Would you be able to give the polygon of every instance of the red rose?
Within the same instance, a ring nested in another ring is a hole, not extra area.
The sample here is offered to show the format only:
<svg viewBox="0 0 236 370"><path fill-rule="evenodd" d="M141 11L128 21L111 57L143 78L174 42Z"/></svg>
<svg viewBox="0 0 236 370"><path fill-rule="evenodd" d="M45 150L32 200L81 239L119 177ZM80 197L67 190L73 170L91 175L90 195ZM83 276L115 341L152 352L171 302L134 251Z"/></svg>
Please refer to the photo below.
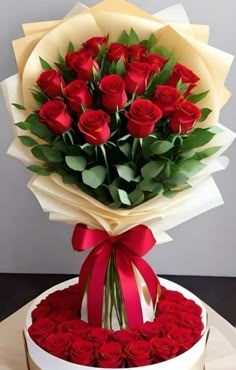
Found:
<svg viewBox="0 0 236 370"><path fill-rule="evenodd" d="M43 302L43 303L41 302L32 312L31 314L33 321L44 318L50 315L51 311L51 308L49 304Z"/></svg>
<svg viewBox="0 0 236 370"><path fill-rule="evenodd" d="M111 43L108 49L106 56L106 60L111 63L113 62L117 63L121 57L123 57L126 64L128 57L128 55L127 46L119 43Z"/></svg>
<svg viewBox="0 0 236 370"><path fill-rule="evenodd" d="M82 44L85 49L89 51L94 56L92 57L96 57L98 55L100 47L106 45L108 41L108 36L104 37L93 37L88 40Z"/></svg>
<svg viewBox="0 0 236 370"><path fill-rule="evenodd" d="M39 112L39 117L40 121L45 123L51 131L57 134L60 134L67 131L71 126L72 124L72 120L71 116L67 113L67 108L63 101L59 100L52 100L42 105Z"/></svg>
<svg viewBox="0 0 236 370"><path fill-rule="evenodd" d="M204 328L203 321L202 323L201 317L195 315L187 312L183 312L180 318L180 327L185 328L187 328L191 329L194 334L194 336L196 339L197 341L201 336L201 334Z"/></svg>
<svg viewBox="0 0 236 370"><path fill-rule="evenodd" d="M177 109L173 114L170 120L170 121L169 125L172 132L181 133L181 134L185 134L191 130L196 122L201 116L201 112L199 108L194 104L186 100L182 100L179 104Z"/></svg>
<svg viewBox="0 0 236 370"><path fill-rule="evenodd" d="M181 313L181 305L178 304L172 301L164 300L166 301L160 301L158 305L158 311L161 315L161 313L170 314L174 315L179 317Z"/></svg>
<svg viewBox="0 0 236 370"><path fill-rule="evenodd" d="M136 340L139 338L139 334L137 332L127 329L123 329L113 332L112 337L113 341L120 343L122 346L126 346L129 342Z"/></svg>
<svg viewBox="0 0 236 370"><path fill-rule="evenodd" d="M63 333L53 333L46 338L44 345L44 349L51 354L55 356L64 360L67 360L70 351L71 343L71 339L69 334Z"/></svg>
<svg viewBox="0 0 236 370"><path fill-rule="evenodd" d="M177 356L177 354L179 350L179 346L178 345L174 340L170 338L166 338L162 337L163 338L152 338L150 342L152 353L154 359L154 363L157 363L171 359Z"/></svg>
<svg viewBox="0 0 236 370"><path fill-rule="evenodd" d="M50 317L54 322L59 324L60 323L67 321L73 320L76 319L78 314L73 309L69 308L61 308L63 309L58 309L52 313L52 314Z"/></svg>
<svg viewBox="0 0 236 370"><path fill-rule="evenodd" d="M162 69L168 60L168 59L160 55L156 54L151 54L151 53L146 55L144 61L150 64L151 68L151 71L156 74L157 73Z"/></svg>
<svg viewBox="0 0 236 370"><path fill-rule="evenodd" d="M83 80L88 81L92 81L93 77L94 69L98 71L99 70L99 66L91 54L88 50L79 50L81 51L77 51L67 54L66 57L66 62L68 66L68 68L75 72L77 76L77 78Z"/></svg>
<svg viewBox="0 0 236 370"><path fill-rule="evenodd" d="M93 103L93 97L87 86L86 82L82 80L75 80L69 84L64 88L63 93L64 96L67 100L69 106L71 110L75 112L80 113L82 112L82 108L81 105L82 105L87 108L91 108Z"/></svg>
<svg viewBox="0 0 236 370"><path fill-rule="evenodd" d="M96 364L95 354L96 346L94 343L92 343L78 339L72 345L70 353L70 361L73 363L86 366L95 366Z"/></svg>
<svg viewBox="0 0 236 370"><path fill-rule="evenodd" d="M125 114L128 119L127 126L130 133L135 137L142 138L149 135L155 128L156 124L161 117L161 110L149 100L143 99L136 99L131 105L129 112Z"/></svg>
<svg viewBox="0 0 236 370"><path fill-rule="evenodd" d="M168 82L168 85L175 87L180 80L181 78L182 83L187 84L189 84L189 86L187 90L184 95L187 96L189 95L191 91L197 84L197 82L201 79L196 75L194 74L192 70L189 69L185 66L179 63L177 63L173 69L171 76Z"/></svg>
<svg viewBox="0 0 236 370"><path fill-rule="evenodd" d="M183 303L181 308L182 312L188 312L196 315L201 316L202 312L202 309L198 304L197 305L195 301L189 299L184 302Z"/></svg>
<svg viewBox="0 0 236 370"><path fill-rule="evenodd" d="M102 92L102 103L105 108L110 111L115 111L118 109L123 109L127 101L127 96L125 90L125 84L123 79L119 75L111 74L113 75L104 76L101 81L99 87Z"/></svg>
<svg viewBox="0 0 236 370"><path fill-rule="evenodd" d="M156 90L153 97L153 102L159 107L162 112L162 117L167 117L174 113L176 109L181 96L181 95L177 89L173 87L165 85L159 85Z"/></svg>
<svg viewBox="0 0 236 370"><path fill-rule="evenodd" d="M62 91L63 86L64 88L65 83L60 73L55 70L52 70L54 69L42 72L36 82L43 92L51 98L54 98L61 95Z"/></svg>
<svg viewBox="0 0 236 370"><path fill-rule="evenodd" d="M80 117L78 124L79 129L85 136L86 141L90 143L91 144L97 145L102 144L107 141L110 135L110 130L109 126L110 122L110 116L105 112L101 110L90 110L92 111L87 111L83 113Z"/></svg>
<svg viewBox="0 0 236 370"><path fill-rule="evenodd" d="M143 324L139 326L138 331L143 338L143 339L147 340L152 338L161 336L161 326L158 322L154 321L155 322L146 322Z"/></svg>
<svg viewBox="0 0 236 370"><path fill-rule="evenodd" d="M190 329L182 328L176 326L172 328L168 335L171 338L179 345L179 353L183 353L184 352L191 348L194 342L194 338L191 330Z"/></svg>
<svg viewBox="0 0 236 370"><path fill-rule="evenodd" d="M46 338L49 335L55 332L56 328L56 326L54 322L48 318L44 318L36 321L29 327L28 331L31 338L37 343L38 343L38 340L42 340Z"/></svg>
<svg viewBox="0 0 236 370"><path fill-rule="evenodd" d="M76 320L72 320L64 322L59 326L59 331L71 334L73 338L74 337L78 337L82 339L86 339L88 333L91 329L90 325L87 323L79 319L74 319Z"/></svg>
<svg viewBox="0 0 236 370"><path fill-rule="evenodd" d="M88 333L88 339L89 341L101 344L103 344L111 338L112 332L111 330L104 328L96 328L92 330Z"/></svg>
<svg viewBox="0 0 236 370"><path fill-rule="evenodd" d="M147 47L143 45L139 44L132 44L128 49L129 58L130 57L138 61L141 61L146 53L147 51Z"/></svg>
<svg viewBox="0 0 236 370"><path fill-rule="evenodd" d="M152 356L150 343L142 340L137 340L139 341L135 341L128 343L125 349L125 353L127 358L128 365L129 367L144 366L150 365L152 362Z"/></svg>
<svg viewBox="0 0 236 370"><path fill-rule="evenodd" d="M97 353L96 358L97 356L98 367L103 368L115 368L124 367L124 356L122 352L122 348L120 344L119 343L109 342L111 343L106 343L100 347L100 348Z"/></svg>
<svg viewBox="0 0 236 370"><path fill-rule="evenodd" d="M167 336L169 332L174 326L178 326L179 324L179 316L176 316L176 315L161 313L163 314L158 314L155 320L161 328L161 332L163 336Z"/></svg>
<svg viewBox="0 0 236 370"><path fill-rule="evenodd" d="M140 95L144 93L146 89L151 71L151 66L147 63L134 61L128 64L128 70L126 74L125 80L126 90L129 94L133 94L134 92L138 95Z"/></svg>
<svg viewBox="0 0 236 370"><path fill-rule="evenodd" d="M181 303L181 304L186 301L186 299L183 295L183 294L177 291L169 290L167 290L165 294L164 300L176 302L174 303Z"/></svg>

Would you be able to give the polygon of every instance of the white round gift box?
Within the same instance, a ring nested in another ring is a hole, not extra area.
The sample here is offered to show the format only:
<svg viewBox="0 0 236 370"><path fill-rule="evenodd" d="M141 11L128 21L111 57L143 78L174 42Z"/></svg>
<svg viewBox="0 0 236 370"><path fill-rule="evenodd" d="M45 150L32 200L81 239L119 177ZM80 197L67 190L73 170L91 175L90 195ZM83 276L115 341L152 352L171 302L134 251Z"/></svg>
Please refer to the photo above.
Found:
<svg viewBox="0 0 236 370"><path fill-rule="evenodd" d="M186 298L194 300L202 309L202 318L204 325L204 329L202 337L191 349L175 358L159 364L155 364L137 368L141 370L203 370L204 366L206 350L206 342L208 333L207 324L207 315L206 310L201 301L197 297L187 290L177 284L165 279L161 278L159 280L162 286L166 287L167 289L174 290L181 292ZM39 369L44 370L94 370L94 367L89 367L75 364L62 360L51 355L39 347L30 337L27 330L32 323L31 314L38 304L50 294L58 290L62 290L77 283L78 279L74 278L53 287L46 291L36 298L27 313L26 321L24 331L29 358L34 363L29 365L31 370ZM136 367L131 369L137 369Z"/></svg>

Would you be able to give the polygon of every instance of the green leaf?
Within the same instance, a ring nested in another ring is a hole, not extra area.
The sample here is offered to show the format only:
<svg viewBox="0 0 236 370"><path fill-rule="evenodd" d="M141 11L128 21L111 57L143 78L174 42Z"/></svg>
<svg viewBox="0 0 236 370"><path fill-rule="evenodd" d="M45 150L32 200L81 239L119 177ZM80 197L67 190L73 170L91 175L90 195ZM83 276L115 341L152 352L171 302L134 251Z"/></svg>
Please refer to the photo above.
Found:
<svg viewBox="0 0 236 370"><path fill-rule="evenodd" d="M116 71L118 75L123 76L124 76L126 69L125 71L125 67L124 60L123 55L118 61L116 65Z"/></svg>
<svg viewBox="0 0 236 370"><path fill-rule="evenodd" d="M131 202L126 191L121 189L118 189L118 192L119 198L122 204L130 206L131 204Z"/></svg>
<svg viewBox="0 0 236 370"><path fill-rule="evenodd" d="M129 193L129 198L133 206L136 206L144 202L144 199L145 197L143 192L139 190L134 190L133 192Z"/></svg>
<svg viewBox="0 0 236 370"><path fill-rule="evenodd" d="M140 42L139 38L137 34L132 27L131 29L128 42L128 46L130 46L134 44L139 44Z"/></svg>
<svg viewBox="0 0 236 370"><path fill-rule="evenodd" d="M172 51L171 53L168 49L161 45L158 46L154 48L152 48L150 52L156 54L160 55L168 59L172 56Z"/></svg>
<svg viewBox="0 0 236 370"><path fill-rule="evenodd" d="M83 171L82 173L82 177L83 183L95 189L99 187L104 181L106 177L106 169L102 166L98 165L88 170Z"/></svg>
<svg viewBox="0 0 236 370"><path fill-rule="evenodd" d="M124 45L128 44L129 40L129 36L127 32L125 31L124 30L118 40L118 43L122 44L126 44Z"/></svg>
<svg viewBox="0 0 236 370"><path fill-rule="evenodd" d="M198 160L194 159L188 159L175 166L174 167L173 169L175 174L179 174L178 173L187 177L188 178L190 178L199 172L204 168L207 166Z"/></svg>
<svg viewBox="0 0 236 370"><path fill-rule="evenodd" d="M210 90L207 90L207 91L197 94L193 94L188 97L187 100L195 104L196 103L197 103L205 98L208 94Z"/></svg>
<svg viewBox="0 0 236 370"><path fill-rule="evenodd" d="M43 70L48 71L46 70L51 70L52 68L44 59L39 56L40 62L43 69Z"/></svg>
<svg viewBox="0 0 236 370"><path fill-rule="evenodd" d="M46 97L47 96L39 92L33 92L35 91L31 92L34 98L38 103L43 104L47 102L48 100L48 98Z"/></svg>
<svg viewBox="0 0 236 370"><path fill-rule="evenodd" d="M29 122L25 121L23 122L19 122L14 125L16 126L22 129L22 130L26 130L30 129L31 125Z"/></svg>
<svg viewBox="0 0 236 370"><path fill-rule="evenodd" d="M202 122L206 120L212 111L212 110L208 108L205 108L201 109L201 119L200 117L199 122Z"/></svg>
<svg viewBox="0 0 236 370"><path fill-rule="evenodd" d="M43 148L46 146L42 145L35 145L37 146L33 146L35 147L31 149L31 151L35 158L36 158L42 161L47 161L47 159L44 153Z"/></svg>
<svg viewBox="0 0 236 370"><path fill-rule="evenodd" d="M201 160L209 157L213 155L218 151L219 151L220 148L221 150L221 146L216 146L214 147L208 148L205 150L195 153L194 157L192 158L199 160Z"/></svg>
<svg viewBox="0 0 236 370"><path fill-rule="evenodd" d="M198 128L190 132L186 138L184 138L184 142L182 148L183 151L186 151L201 147L210 142L215 135L215 133L211 132L210 129L204 129Z"/></svg>
<svg viewBox="0 0 236 370"><path fill-rule="evenodd" d="M134 170L127 164L125 165L116 165L117 171L120 177L129 182L134 181L135 177L135 170Z"/></svg>
<svg viewBox="0 0 236 370"><path fill-rule="evenodd" d="M142 180L138 185L138 188L143 191L148 192L155 193L159 193L162 188L162 184L153 179L149 178L150 179L146 179Z"/></svg>
<svg viewBox="0 0 236 370"><path fill-rule="evenodd" d="M87 162L86 158L81 156L66 156L65 159L67 166L72 169L76 171L84 171L85 167L86 169Z"/></svg>
<svg viewBox="0 0 236 370"><path fill-rule="evenodd" d="M131 151L131 147L129 143L127 142L121 145L119 145L119 148L123 154L124 153L128 158L130 155Z"/></svg>
<svg viewBox="0 0 236 370"><path fill-rule="evenodd" d="M60 163L64 160L63 159L61 152L58 150L48 146L44 146L44 147L43 151L48 161L54 163Z"/></svg>
<svg viewBox="0 0 236 370"><path fill-rule="evenodd" d="M26 110L26 109L23 105L15 103L11 103L11 105L12 105L18 109L21 110Z"/></svg>
<svg viewBox="0 0 236 370"><path fill-rule="evenodd" d="M155 154L159 155L167 152L173 148L174 146L171 142L167 141L155 141L151 146L151 150L153 154Z"/></svg>
<svg viewBox="0 0 236 370"><path fill-rule="evenodd" d="M165 166L166 162L167 161L160 160L158 161L151 161L144 166L142 167L141 171L143 178L153 178L157 176L158 176Z"/></svg>
<svg viewBox="0 0 236 370"><path fill-rule="evenodd" d="M70 41L68 46L67 53L67 54L73 52L74 52L74 46L72 42Z"/></svg>
<svg viewBox="0 0 236 370"><path fill-rule="evenodd" d="M152 33L149 38L147 42L148 51L149 49L150 51L152 47L157 43L157 39L153 33Z"/></svg>
<svg viewBox="0 0 236 370"><path fill-rule="evenodd" d="M28 136L18 136L22 144L28 147L31 147L37 144L37 143L32 137Z"/></svg>
<svg viewBox="0 0 236 370"><path fill-rule="evenodd" d="M33 172L39 175L44 176L48 176L54 171L47 169L46 169L37 165L31 165L26 168Z"/></svg>

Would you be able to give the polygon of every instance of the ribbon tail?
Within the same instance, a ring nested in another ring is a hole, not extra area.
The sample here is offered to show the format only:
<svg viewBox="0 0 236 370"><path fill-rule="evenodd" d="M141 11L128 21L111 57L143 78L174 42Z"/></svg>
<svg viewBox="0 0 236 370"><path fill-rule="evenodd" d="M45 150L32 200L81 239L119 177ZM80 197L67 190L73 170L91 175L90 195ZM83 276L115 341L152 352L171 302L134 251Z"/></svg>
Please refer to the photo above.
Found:
<svg viewBox="0 0 236 370"><path fill-rule="evenodd" d="M132 256L126 251L124 254L122 250L117 249L115 253L115 261L119 278L121 290L123 298L124 303L127 322L127 327L134 327L138 325L143 322L143 318L140 297L132 265Z"/></svg>

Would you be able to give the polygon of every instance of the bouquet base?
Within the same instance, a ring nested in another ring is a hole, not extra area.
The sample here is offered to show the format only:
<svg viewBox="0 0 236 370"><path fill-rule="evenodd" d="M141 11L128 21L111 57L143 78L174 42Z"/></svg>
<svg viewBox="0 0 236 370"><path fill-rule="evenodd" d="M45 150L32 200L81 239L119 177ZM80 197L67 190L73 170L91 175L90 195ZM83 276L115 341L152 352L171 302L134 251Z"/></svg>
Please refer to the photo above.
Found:
<svg viewBox="0 0 236 370"><path fill-rule="evenodd" d="M77 279L72 279L55 286L46 291L35 299L28 311L27 314L24 331L25 342L26 344L25 348L26 352L28 367L29 370L51 370L55 369L66 370L77 370L81 369L88 370L93 370L95 367L91 367L74 364L60 359L48 353L38 346L29 336L28 329L32 323L31 314L38 304L50 294L58 290L62 290L77 283ZM183 294L186 298L194 300L202 309L202 319L204 326L204 331L202 336L198 342L190 349L184 353L174 358L161 363L141 367L137 367L140 369L149 368L155 370L204 370L204 367L206 355L206 344L208 336L207 317L207 312L201 301L193 294L184 288L170 281L161 278L160 281L161 285L170 290L176 290Z"/></svg>

